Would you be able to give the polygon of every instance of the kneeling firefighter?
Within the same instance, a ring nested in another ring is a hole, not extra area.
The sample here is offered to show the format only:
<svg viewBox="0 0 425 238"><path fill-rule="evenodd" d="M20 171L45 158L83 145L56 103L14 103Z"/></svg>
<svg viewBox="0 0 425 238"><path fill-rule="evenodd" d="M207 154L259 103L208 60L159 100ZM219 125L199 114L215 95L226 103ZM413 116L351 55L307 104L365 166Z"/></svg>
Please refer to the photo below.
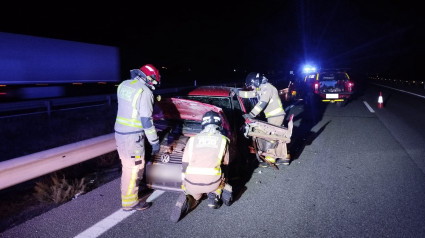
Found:
<svg viewBox="0 0 425 238"><path fill-rule="evenodd" d="M226 205L229 205L229 198L231 189L230 185L226 185L225 179L227 176L227 172L229 161L229 139L221 133L222 127L222 121L218 113L210 111L204 114L202 118L202 131L188 140L183 156L182 163L182 185L184 193L180 195L176 204L172 211L170 219L174 222L178 222L180 218L196 207L204 194L207 194L208 200L208 207L216 209L219 208L223 200Z"/></svg>

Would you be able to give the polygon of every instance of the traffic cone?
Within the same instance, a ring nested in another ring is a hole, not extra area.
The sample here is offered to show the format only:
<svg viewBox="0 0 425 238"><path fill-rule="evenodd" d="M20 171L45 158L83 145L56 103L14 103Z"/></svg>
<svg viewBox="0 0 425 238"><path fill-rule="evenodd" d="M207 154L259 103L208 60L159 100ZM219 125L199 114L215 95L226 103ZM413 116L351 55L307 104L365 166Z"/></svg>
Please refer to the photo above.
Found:
<svg viewBox="0 0 425 238"><path fill-rule="evenodd" d="M378 98L378 107L379 109L383 108L383 101L382 92L380 92L380 94Z"/></svg>

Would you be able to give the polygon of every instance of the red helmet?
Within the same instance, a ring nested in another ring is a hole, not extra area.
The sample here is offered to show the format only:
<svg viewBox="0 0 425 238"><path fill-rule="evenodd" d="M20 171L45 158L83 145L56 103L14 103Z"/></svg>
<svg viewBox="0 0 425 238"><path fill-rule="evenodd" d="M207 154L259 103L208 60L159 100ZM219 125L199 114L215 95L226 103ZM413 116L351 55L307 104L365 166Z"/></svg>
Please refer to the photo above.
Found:
<svg viewBox="0 0 425 238"><path fill-rule="evenodd" d="M159 86L160 84L160 79L161 77L158 70L151 64L147 64L143 66L139 69L146 75L147 79L147 81L146 82L152 86L155 85Z"/></svg>

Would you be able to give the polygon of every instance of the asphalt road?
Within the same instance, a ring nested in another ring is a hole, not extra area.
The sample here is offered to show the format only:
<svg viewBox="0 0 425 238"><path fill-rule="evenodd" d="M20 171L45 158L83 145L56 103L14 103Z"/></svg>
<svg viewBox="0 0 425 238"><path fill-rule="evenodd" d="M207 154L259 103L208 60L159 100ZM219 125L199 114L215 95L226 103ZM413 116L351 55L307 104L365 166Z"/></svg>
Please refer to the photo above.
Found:
<svg viewBox="0 0 425 238"><path fill-rule="evenodd" d="M160 193L156 190L148 199L154 203L150 209L140 212L126 213L120 210L119 178L50 211L1 233L0 237L182 237L425 237L425 109L425 99L386 88L369 86L344 107L340 108L333 104L308 110L301 105L293 107L289 113L295 115L293 140L289 146L293 161L289 166L279 165L280 169L266 168L257 168L233 204L216 210L209 209L205 201L178 223L173 223L169 220L170 212L175 203L178 193ZM379 90L384 94L384 108L377 109Z"/></svg>

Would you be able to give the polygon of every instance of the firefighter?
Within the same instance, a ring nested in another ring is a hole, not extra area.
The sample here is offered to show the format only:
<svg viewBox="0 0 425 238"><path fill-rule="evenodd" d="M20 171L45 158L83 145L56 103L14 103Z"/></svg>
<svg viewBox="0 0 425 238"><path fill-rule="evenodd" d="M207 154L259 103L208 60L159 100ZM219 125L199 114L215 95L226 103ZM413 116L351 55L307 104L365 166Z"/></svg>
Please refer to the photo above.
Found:
<svg viewBox="0 0 425 238"><path fill-rule="evenodd" d="M245 114L244 117L253 118L259 115L263 110L268 123L277 126L282 126L285 117L285 113L279 94L278 90L269 82L265 75L257 72L252 72L247 75L246 80L246 87L250 88L257 92L258 96L258 102L249 113ZM277 157L281 160L284 165L289 165L289 159L288 159L282 144L278 143L275 151L276 158L268 156L265 156L265 159L271 163L276 163L276 159Z"/></svg>
<svg viewBox="0 0 425 238"><path fill-rule="evenodd" d="M229 160L229 139L221 133L222 127L222 121L218 113L210 111L204 114L202 118L202 131L188 140L183 156L182 163L182 187L184 192L179 196L175 206L172 211L170 218L173 222L178 222L180 218L186 214L198 205L200 200L204 194L207 194L208 207L215 209L219 208L222 202L221 197L223 189L226 185L226 179Z"/></svg>
<svg viewBox="0 0 425 238"><path fill-rule="evenodd" d="M122 82L118 87L117 91L118 109L114 129L117 149L122 166L121 185L121 193L122 207L123 211L143 210L150 207L151 203L145 202L139 199L138 195L139 189L139 183L142 178L145 164L145 137L152 147L152 154L158 153L160 148L159 141L156 130L153 123L152 116L154 99L152 90L155 90L155 86L159 87L160 83L160 75L158 70L151 64L147 64L138 69L130 70L131 78Z"/></svg>

